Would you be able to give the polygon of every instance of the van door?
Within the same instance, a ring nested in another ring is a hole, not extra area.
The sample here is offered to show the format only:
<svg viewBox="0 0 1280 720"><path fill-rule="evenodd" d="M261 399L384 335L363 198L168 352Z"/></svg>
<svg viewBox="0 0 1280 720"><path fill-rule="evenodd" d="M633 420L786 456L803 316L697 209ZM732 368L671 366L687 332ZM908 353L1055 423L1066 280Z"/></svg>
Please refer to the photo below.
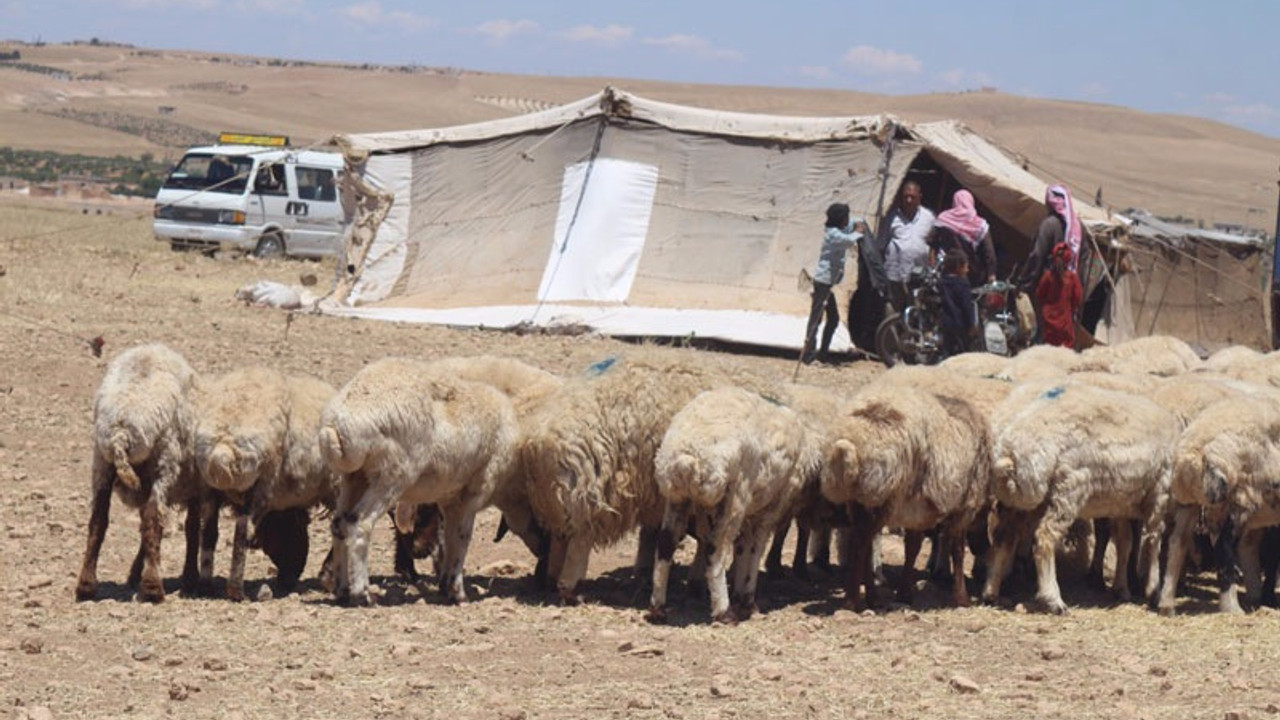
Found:
<svg viewBox="0 0 1280 720"><path fill-rule="evenodd" d="M259 234L268 225L281 227L285 236L286 248L291 234L292 217L286 213L290 199L286 177L286 165L280 160L259 162L254 178L253 188L248 202L247 223L259 229Z"/></svg>
<svg viewBox="0 0 1280 720"><path fill-rule="evenodd" d="M298 164L291 166L295 182L296 199L291 202L289 211L294 221L290 253L311 256L333 255L337 253L343 215L336 191L338 178L335 169L310 166Z"/></svg>

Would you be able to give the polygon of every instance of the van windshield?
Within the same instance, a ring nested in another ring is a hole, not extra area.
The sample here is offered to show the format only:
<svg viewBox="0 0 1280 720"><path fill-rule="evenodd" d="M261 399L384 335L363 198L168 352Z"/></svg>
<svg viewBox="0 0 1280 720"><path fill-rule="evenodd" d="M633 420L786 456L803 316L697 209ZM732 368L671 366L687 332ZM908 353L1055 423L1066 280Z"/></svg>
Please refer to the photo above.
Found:
<svg viewBox="0 0 1280 720"><path fill-rule="evenodd" d="M252 157L217 155L206 153L191 153L184 156L165 181L164 187L170 189L200 190L238 195L244 193L253 163Z"/></svg>

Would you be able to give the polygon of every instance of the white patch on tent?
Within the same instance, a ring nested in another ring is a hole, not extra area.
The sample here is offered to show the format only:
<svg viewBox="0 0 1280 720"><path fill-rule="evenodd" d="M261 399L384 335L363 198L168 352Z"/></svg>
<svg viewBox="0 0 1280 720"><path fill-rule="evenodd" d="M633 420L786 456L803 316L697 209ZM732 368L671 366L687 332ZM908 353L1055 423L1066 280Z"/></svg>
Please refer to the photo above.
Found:
<svg viewBox="0 0 1280 720"><path fill-rule="evenodd" d="M658 168L653 165L599 157L594 161L567 166L565 170L552 250L538 292L538 301L585 300L615 302L626 301L635 278L648 230L658 181Z"/></svg>

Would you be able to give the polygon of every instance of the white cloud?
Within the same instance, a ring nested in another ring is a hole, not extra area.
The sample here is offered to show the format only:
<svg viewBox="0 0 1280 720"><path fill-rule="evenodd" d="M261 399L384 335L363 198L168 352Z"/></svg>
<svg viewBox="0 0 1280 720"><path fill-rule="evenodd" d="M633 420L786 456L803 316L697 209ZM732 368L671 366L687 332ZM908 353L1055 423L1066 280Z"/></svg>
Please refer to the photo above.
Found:
<svg viewBox="0 0 1280 720"><path fill-rule="evenodd" d="M379 0L366 0L365 2L344 6L337 9L338 13L349 20L368 26L392 26L407 30L421 30L428 29L437 25L438 21L430 17L416 14L408 11L390 10L385 9Z"/></svg>
<svg viewBox="0 0 1280 720"><path fill-rule="evenodd" d="M603 27L598 27L590 25L579 25L565 31L560 35L571 42L582 42L608 46L615 46L630 40L633 34L633 27L611 24Z"/></svg>
<svg viewBox="0 0 1280 720"><path fill-rule="evenodd" d="M528 19L514 20L499 19L486 22L475 28L475 32L487 37L491 41L497 43L504 42L512 37L517 35L537 32L539 28L538 23Z"/></svg>
<svg viewBox="0 0 1280 720"><path fill-rule="evenodd" d="M923 68L923 63L912 55L860 44L850 49L844 56L844 62L861 74L870 75L885 75L918 74Z"/></svg>
<svg viewBox="0 0 1280 720"><path fill-rule="evenodd" d="M645 44L664 48L670 52L690 55L704 59L728 61L740 61L744 59L741 53L732 49L715 47L708 39L696 36L677 34L663 37L653 37L642 40Z"/></svg>
<svg viewBox="0 0 1280 720"><path fill-rule="evenodd" d="M974 89L995 84L992 79L987 73L966 70L961 68L955 68L939 74L938 79L947 87L954 90L963 89Z"/></svg>
<svg viewBox="0 0 1280 720"><path fill-rule="evenodd" d="M833 73L829 67L823 66L802 66L797 69L799 74L805 77L816 79L828 79L833 77Z"/></svg>
<svg viewBox="0 0 1280 720"><path fill-rule="evenodd" d="M1204 100L1209 103L1221 105L1235 103L1236 101L1236 97L1230 93L1222 92L1214 92L1204 96Z"/></svg>
<svg viewBox="0 0 1280 720"><path fill-rule="evenodd" d="M282 15L295 15L302 14L305 9L306 0L235 0L235 6L237 10L249 13L262 13Z"/></svg>

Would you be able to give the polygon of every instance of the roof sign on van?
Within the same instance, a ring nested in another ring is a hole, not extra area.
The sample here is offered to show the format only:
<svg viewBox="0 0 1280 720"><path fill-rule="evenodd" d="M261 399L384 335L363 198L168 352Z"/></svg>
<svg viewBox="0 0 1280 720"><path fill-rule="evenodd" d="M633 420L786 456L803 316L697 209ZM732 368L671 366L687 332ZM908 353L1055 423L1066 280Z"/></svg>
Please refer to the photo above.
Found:
<svg viewBox="0 0 1280 720"><path fill-rule="evenodd" d="M219 144L234 145L250 145L272 147L286 147L290 144L288 136L269 135L227 132L221 132L218 139Z"/></svg>

